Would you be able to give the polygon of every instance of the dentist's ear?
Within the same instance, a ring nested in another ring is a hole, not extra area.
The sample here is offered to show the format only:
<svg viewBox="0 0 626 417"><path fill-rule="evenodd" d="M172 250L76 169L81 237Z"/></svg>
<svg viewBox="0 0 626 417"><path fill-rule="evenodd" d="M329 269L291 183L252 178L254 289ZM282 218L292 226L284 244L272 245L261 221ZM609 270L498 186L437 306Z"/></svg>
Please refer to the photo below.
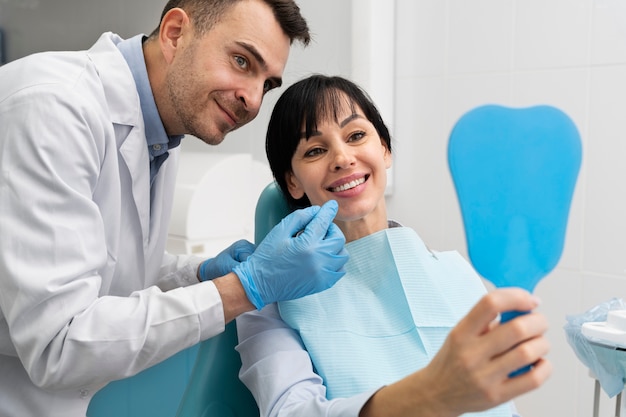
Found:
<svg viewBox="0 0 626 417"><path fill-rule="evenodd" d="M164 59L169 63L171 62L180 46L179 44L184 34L186 38L192 35L190 19L184 10L179 8L173 8L166 13L161 22L159 38Z"/></svg>
<svg viewBox="0 0 626 417"><path fill-rule="evenodd" d="M297 200L301 199L305 194L301 184L295 176L291 170L290 172L286 173L285 176L286 181L289 192L292 197Z"/></svg>

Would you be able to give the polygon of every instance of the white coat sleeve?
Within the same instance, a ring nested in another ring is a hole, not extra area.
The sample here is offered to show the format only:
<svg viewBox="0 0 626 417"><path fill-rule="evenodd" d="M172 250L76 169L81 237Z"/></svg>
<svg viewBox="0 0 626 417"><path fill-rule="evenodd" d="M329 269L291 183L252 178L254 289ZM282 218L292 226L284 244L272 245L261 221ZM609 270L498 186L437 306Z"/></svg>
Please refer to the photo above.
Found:
<svg viewBox="0 0 626 417"><path fill-rule="evenodd" d="M1 335L10 334L10 338L0 339L0 354L18 357L34 385L52 390L100 387L111 381L135 374L223 330L224 322L222 302L214 283L206 282L165 292L154 286L123 296L108 295L106 287L114 279L138 279L133 265L117 268L114 277L103 278L99 271L114 269L107 266L118 262L108 249L107 220L94 197L101 188L103 165L115 174L117 170L115 139L111 139L111 122L106 116L106 102L97 103L99 85L91 81L97 78L88 67L72 88L62 88L52 83L23 89L0 101L0 315ZM109 207L123 204L118 193L110 192L104 197ZM106 187L115 188L115 181L108 181Z"/></svg>
<svg viewBox="0 0 626 417"><path fill-rule="evenodd" d="M166 253L164 261L160 273L161 277L156 285L163 291L168 291L176 288L189 286L200 282L197 275L197 271L199 266L205 259L195 256L180 256L171 255Z"/></svg>
<svg viewBox="0 0 626 417"><path fill-rule="evenodd" d="M278 416L282 417L311 416L339 417L358 416L361 409L377 389L348 398L328 400L326 396L326 389L320 376L314 372L310 357L304 348L301 340L295 331L286 325L280 317L275 303L261 310L244 314L237 319L237 326L239 341L237 348L242 360L240 378L252 393L259 407L261 417Z"/></svg>

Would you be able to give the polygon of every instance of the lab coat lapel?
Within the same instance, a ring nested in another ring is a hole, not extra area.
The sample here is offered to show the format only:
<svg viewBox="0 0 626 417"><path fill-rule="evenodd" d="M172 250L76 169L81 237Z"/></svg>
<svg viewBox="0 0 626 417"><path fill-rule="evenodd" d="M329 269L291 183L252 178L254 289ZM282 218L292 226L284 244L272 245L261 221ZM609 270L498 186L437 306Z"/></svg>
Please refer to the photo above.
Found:
<svg viewBox="0 0 626 417"><path fill-rule="evenodd" d="M119 152L127 167L131 182L133 196L143 236L144 249L149 237L150 203L150 186L149 157L146 142L143 118L141 112L139 100L134 80L126 62L116 46L122 39L118 36L111 33L105 33L88 52L90 57L98 69L107 100L112 123L129 127L126 129L116 129L128 133L117 138Z"/></svg>
<svg viewBox="0 0 626 417"><path fill-rule="evenodd" d="M150 180L149 159L145 136L143 132L143 126L135 126L131 131L119 148L122 157L128 169L132 183L132 192L140 223L145 247L150 234L149 230L150 214Z"/></svg>

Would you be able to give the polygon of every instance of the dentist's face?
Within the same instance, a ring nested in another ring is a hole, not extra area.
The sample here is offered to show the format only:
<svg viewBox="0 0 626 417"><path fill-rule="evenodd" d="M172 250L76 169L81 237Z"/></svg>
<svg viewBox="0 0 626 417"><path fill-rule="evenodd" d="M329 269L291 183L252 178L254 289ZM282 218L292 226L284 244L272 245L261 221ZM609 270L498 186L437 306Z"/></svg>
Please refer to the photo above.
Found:
<svg viewBox="0 0 626 417"><path fill-rule="evenodd" d="M215 145L222 142L226 134L251 121L258 113L265 93L281 84L281 78L289 55L290 40L274 17L272 10L263 2L253 0L240 2L233 6L214 27L204 35L197 35L192 29L179 39L179 45L166 73L166 89L174 116L168 134L191 134L202 139L206 143Z"/></svg>
<svg viewBox="0 0 626 417"><path fill-rule="evenodd" d="M292 158L292 172L287 174L287 182L291 195L298 200L306 193L312 205L320 205L332 198L340 205L336 220L342 222L358 220L375 213L386 217L385 210L384 193L386 185L386 169L391 166L391 156L372 123L366 118L357 106L353 112L347 103L337 115L337 121L333 119L318 121L317 130L307 141L303 136Z"/></svg>

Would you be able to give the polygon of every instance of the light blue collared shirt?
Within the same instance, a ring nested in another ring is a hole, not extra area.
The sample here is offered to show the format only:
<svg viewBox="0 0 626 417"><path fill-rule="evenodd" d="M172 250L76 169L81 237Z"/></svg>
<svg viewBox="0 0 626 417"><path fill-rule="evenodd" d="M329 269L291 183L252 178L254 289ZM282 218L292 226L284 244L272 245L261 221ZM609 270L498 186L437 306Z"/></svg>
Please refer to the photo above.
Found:
<svg viewBox="0 0 626 417"><path fill-rule="evenodd" d="M142 48L142 44L146 37L140 34L119 43L117 46L128 64L136 84L140 100L140 104L145 126L145 132L150 158L150 172L151 184L163 162L168 158L168 150L179 146L181 141L184 136L168 136L159 115L149 81Z"/></svg>

